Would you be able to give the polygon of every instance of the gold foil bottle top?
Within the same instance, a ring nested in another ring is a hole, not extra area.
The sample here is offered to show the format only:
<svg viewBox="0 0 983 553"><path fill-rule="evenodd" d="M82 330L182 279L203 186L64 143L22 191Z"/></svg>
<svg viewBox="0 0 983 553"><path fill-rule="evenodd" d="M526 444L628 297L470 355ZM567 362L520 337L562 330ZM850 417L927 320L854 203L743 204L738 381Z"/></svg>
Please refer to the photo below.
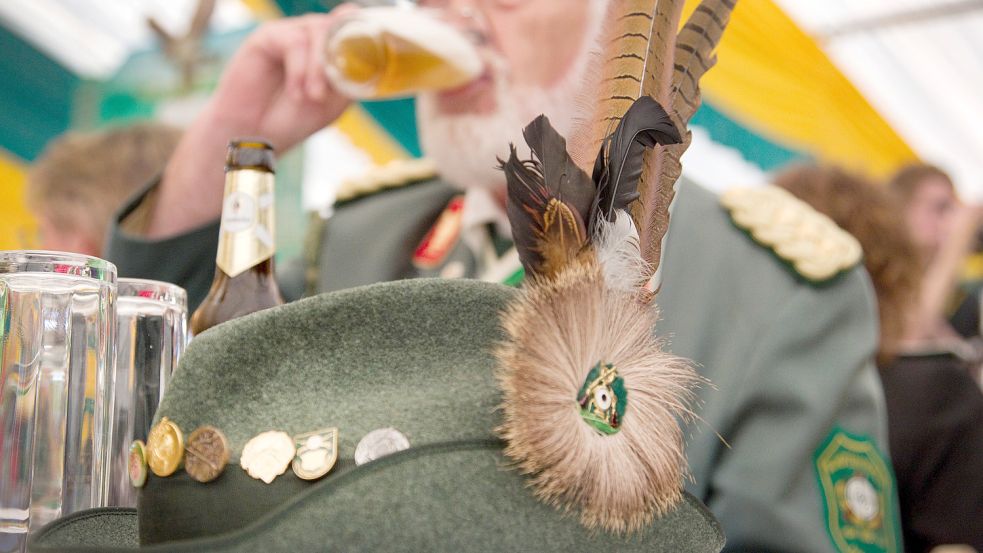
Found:
<svg viewBox="0 0 983 553"><path fill-rule="evenodd" d="M226 176L225 191L216 264L227 276L234 277L273 256L275 250L274 237L274 152L269 142L256 138L235 139L230 142L226 162Z"/></svg>
<svg viewBox="0 0 983 553"><path fill-rule="evenodd" d="M228 147L225 168L227 172L242 169L251 169L275 173L275 153L272 144L262 138L238 138L230 141Z"/></svg>

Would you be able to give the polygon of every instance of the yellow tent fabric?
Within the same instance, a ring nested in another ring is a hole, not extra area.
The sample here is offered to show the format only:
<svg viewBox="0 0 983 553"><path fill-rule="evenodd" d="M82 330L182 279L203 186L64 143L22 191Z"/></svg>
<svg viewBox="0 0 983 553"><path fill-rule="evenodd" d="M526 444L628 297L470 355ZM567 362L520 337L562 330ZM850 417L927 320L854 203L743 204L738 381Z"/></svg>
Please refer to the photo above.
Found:
<svg viewBox="0 0 983 553"><path fill-rule="evenodd" d="M33 218L26 208L23 195L25 178L23 167L0 154L0 250L21 249L35 247L36 224Z"/></svg>
<svg viewBox="0 0 983 553"><path fill-rule="evenodd" d="M877 177L887 176L901 165L918 157L829 59L813 39L804 32L771 0L739 0L718 50L718 64L702 79L704 97L717 108L742 125L785 146L809 153L819 160L833 163ZM687 0L683 20L698 6L699 0Z"/></svg>
<svg viewBox="0 0 983 553"><path fill-rule="evenodd" d="M410 157L409 153L381 126L362 108L355 104L348 108L334 124L354 145L367 153L375 165L381 166L397 159L405 159Z"/></svg>

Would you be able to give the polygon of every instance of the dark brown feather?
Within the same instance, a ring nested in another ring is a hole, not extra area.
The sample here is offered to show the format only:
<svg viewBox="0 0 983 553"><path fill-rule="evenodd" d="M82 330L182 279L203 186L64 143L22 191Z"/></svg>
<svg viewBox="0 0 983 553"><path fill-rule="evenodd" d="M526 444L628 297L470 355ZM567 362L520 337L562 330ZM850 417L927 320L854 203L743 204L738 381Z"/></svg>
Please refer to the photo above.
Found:
<svg viewBox="0 0 983 553"><path fill-rule="evenodd" d="M676 36L671 73L672 77L667 108L677 128L686 129L690 120L700 105L699 80L715 62L714 52L737 0L703 0ZM632 208L632 214L639 232L642 255L654 274L661 260L662 241L669 227L669 207L674 196L674 186L681 173L681 157L691 142L691 133L685 129L682 142L676 145L660 146L646 152L643 174L639 186L640 200Z"/></svg>
<svg viewBox="0 0 983 553"><path fill-rule="evenodd" d="M523 129L523 136L534 156L540 163L545 186L553 196L572 207L582 220L586 221L593 203L595 187L588 175L575 164L568 152L566 141L551 125L547 116L540 115Z"/></svg>
<svg viewBox="0 0 983 553"><path fill-rule="evenodd" d="M596 159L592 176L597 188L594 205L589 219L592 223L599 217L611 222L617 209L625 210L639 197L638 188L643 169L645 151L659 144L678 144L681 140L679 132L662 106L653 97L643 96L634 102L622 118L614 132L606 138Z"/></svg>
<svg viewBox="0 0 983 553"><path fill-rule="evenodd" d="M555 130L545 116L540 116L524 129L523 134L532 152L532 159L520 161L515 147L511 146L508 161L499 160L506 177L508 190L507 213L512 226L513 236L519 256L528 276L549 277L582 254L587 244L586 221L594 201L594 184L588 175L575 165L567 152L565 140Z"/></svg>

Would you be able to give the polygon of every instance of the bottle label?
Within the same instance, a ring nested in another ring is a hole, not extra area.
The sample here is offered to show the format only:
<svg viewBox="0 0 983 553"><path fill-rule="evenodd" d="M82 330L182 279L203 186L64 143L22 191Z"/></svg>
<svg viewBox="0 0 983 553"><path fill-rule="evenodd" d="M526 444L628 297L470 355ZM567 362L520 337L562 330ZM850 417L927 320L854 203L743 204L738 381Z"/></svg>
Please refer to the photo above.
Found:
<svg viewBox="0 0 983 553"><path fill-rule="evenodd" d="M224 199L221 224L224 232L239 232L251 229L256 222L257 214L256 203L251 195L237 191L232 193Z"/></svg>
<svg viewBox="0 0 983 553"><path fill-rule="evenodd" d="M231 170L226 174L225 196L222 215L216 265L230 277L234 277L274 255L275 250L274 239L274 174L251 169Z"/></svg>

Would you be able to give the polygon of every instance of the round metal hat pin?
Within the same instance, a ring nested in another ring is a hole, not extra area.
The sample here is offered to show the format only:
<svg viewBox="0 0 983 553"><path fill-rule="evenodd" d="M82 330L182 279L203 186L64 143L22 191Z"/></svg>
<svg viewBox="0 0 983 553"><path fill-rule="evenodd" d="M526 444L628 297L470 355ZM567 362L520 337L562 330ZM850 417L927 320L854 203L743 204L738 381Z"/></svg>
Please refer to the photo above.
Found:
<svg viewBox="0 0 983 553"><path fill-rule="evenodd" d="M356 465L362 465L394 453L408 449L410 445L408 439L396 429L391 427L374 430L365 435L356 446L354 457Z"/></svg>
<svg viewBox="0 0 983 553"><path fill-rule="evenodd" d="M184 448L183 435L180 428L165 416L149 433L146 448L146 461L151 471L157 476L164 477L171 475L180 467L183 458Z"/></svg>
<svg viewBox="0 0 983 553"><path fill-rule="evenodd" d="M212 481L222 473L229 459L229 449L224 434L216 428L206 425L198 428L189 435L185 448L185 470L196 481L204 483Z"/></svg>

